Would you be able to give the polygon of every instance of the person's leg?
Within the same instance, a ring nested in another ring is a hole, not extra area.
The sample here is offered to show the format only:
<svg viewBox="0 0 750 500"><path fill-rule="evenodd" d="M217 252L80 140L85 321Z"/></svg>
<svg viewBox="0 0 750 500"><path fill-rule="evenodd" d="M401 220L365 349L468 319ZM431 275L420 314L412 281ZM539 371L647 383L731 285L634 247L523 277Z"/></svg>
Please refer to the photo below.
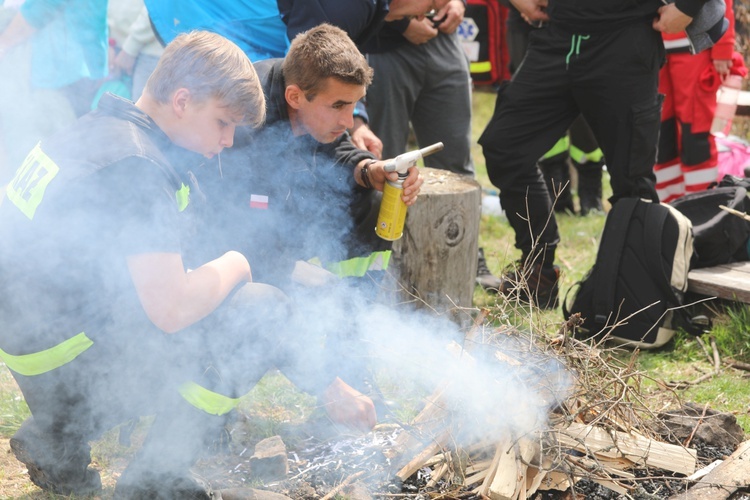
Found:
<svg viewBox="0 0 750 500"><path fill-rule="evenodd" d="M663 60L664 50L660 34L652 29L650 23L637 23L613 32L595 33L581 43L580 55L570 64L574 71L575 84L574 89L576 101L594 133L606 159L613 192L612 203L623 196L638 196L652 200L657 199L653 169L656 153L661 107L661 98L657 91L659 69Z"/></svg>
<svg viewBox="0 0 750 500"><path fill-rule="evenodd" d="M571 193L571 186L569 158L569 148L570 144L569 137L566 135L557 142L550 151L547 152L539 162L539 167L543 174L553 203L555 213L565 213L574 214L575 210Z"/></svg>
<svg viewBox="0 0 750 500"><path fill-rule="evenodd" d="M115 499L155 499L166 500L195 499L208 500L209 496L205 486L190 476L190 469L201 456L207 453L219 437L241 396L247 393L276 361L276 351L284 346L282 332L288 317L288 302L285 294L274 287L258 283L249 283L237 289L211 316L167 340L172 350L165 357L162 370L167 381L158 399L153 401L155 418L144 443L117 482Z"/></svg>
<svg viewBox="0 0 750 500"><path fill-rule="evenodd" d="M410 119L415 101L420 90L424 76L430 72L424 65L424 61L415 57L419 54L409 44L397 49L382 53L367 54L367 59L374 72L372 84L368 88L365 100L371 129L383 142L383 159L392 158L406 151L410 131Z"/></svg>
<svg viewBox="0 0 750 500"><path fill-rule="evenodd" d="M680 125L680 159L685 186L685 195L707 189L710 184L717 181L718 173L718 155L714 136L710 132L712 122L716 106L716 91L712 88L707 88L701 85L701 75L713 64L709 50L695 55L685 54L676 54L673 59L675 79L673 83L675 116Z"/></svg>
<svg viewBox="0 0 750 500"><path fill-rule="evenodd" d="M101 490L101 481L98 471L88 468L91 462L89 440L94 438L86 433L84 427L78 419L82 417L82 409L71 402L62 403L59 398L47 397L43 405L34 404L31 417L26 420L10 439L10 447L17 459L27 467L30 480L43 490L62 495L88 495ZM17 376L27 401L31 401L33 393L38 397L51 393L49 386ZM58 393L67 392L68 388L55 384Z"/></svg>
<svg viewBox="0 0 750 500"><path fill-rule="evenodd" d="M424 162L427 167L449 170L461 174L474 175L474 168L471 153L471 123L472 117L471 78L468 61L456 34L449 35L441 34L425 44L413 48L420 51L427 62L428 72L423 76L422 87L417 97L411 117L412 124L419 147L425 147L438 142L444 142L444 150L425 158Z"/></svg>
<svg viewBox="0 0 750 500"><path fill-rule="evenodd" d="M570 154L571 161L577 173L577 189L580 206L580 215L585 216L590 212L603 213L602 200L602 172L604 165L603 153L599 147L591 129L583 117L579 115L570 127L570 137L571 141Z"/></svg>
<svg viewBox="0 0 750 500"><path fill-rule="evenodd" d="M538 159L564 134L578 112L576 105L569 92L569 83L565 68L565 56L570 44L568 34L555 31L551 27L532 33L524 63L511 81L499 89L495 112L479 140L485 156L488 174L492 183L500 189L501 204L515 233L517 247L522 251L522 261L545 267L551 279L555 248L560 240L547 187L537 164ZM556 295L556 278L554 288L550 285L543 297L544 302L552 298L550 294Z"/></svg>
<svg viewBox="0 0 750 500"><path fill-rule="evenodd" d="M675 84L672 72L672 56L670 55L659 73L659 92L664 96L661 117L657 157L654 169L656 177L656 188L660 200L667 203L683 195L685 191L684 180L679 154L680 148L680 128L675 112L675 94L674 90Z"/></svg>

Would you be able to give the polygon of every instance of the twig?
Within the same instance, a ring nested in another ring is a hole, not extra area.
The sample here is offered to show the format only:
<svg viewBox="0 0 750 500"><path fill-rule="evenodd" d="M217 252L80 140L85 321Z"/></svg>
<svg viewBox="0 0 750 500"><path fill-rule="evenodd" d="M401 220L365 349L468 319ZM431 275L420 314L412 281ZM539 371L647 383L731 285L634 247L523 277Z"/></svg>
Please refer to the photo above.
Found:
<svg viewBox="0 0 750 500"><path fill-rule="evenodd" d="M712 348L713 354L714 367L714 371L717 375L719 372L721 367L721 363L719 354L718 349L715 338L712 335L710 338L710 343Z"/></svg>
<svg viewBox="0 0 750 500"><path fill-rule="evenodd" d="M335 487L327 494L320 500L330 500L336 496L341 490L350 484L363 475L366 472L364 471L359 471L351 475L346 478L339 484Z"/></svg>
<svg viewBox="0 0 750 500"><path fill-rule="evenodd" d="M733 359L731 358L725 358L724 363L728 366L738 369L744 370L746 371L750 371L750 363L741 362Z"/></svg>
<svg viewBox="0 0 750 500"><path fill-rule="evenodd" d="M712 372L703 375L694 380L690 381L666 382L665 383L666 386L671 388L680 389L699 384L714 377L718 373Z"/></svg>
<svg viewBox="0 0 750 500"><path fill-rule="evenodd" d="M750 220L750 216L743 212L737 211L739 210L732 209L723 205L719 205L719 208L728 212L731 214L738 216L746 220Z"/></svg>
<svg viewBox="0 0 750 500"><path fill-rule="evenodd" d="M709 361L710 362L712 361L712 357L708 350L708 349L705 343L702 339L701 337L695 337L696 342L697 342L702 349L705 355Z"/></svg>
<svg viewBox="0 0 750 500"><path fill-rule="evenodd" d="M690 444L698 428L702 423L708 409L708 403L706 403L702 412L701 416L695 426L690 435L685 442L684 445L687 448Z"/></svg>

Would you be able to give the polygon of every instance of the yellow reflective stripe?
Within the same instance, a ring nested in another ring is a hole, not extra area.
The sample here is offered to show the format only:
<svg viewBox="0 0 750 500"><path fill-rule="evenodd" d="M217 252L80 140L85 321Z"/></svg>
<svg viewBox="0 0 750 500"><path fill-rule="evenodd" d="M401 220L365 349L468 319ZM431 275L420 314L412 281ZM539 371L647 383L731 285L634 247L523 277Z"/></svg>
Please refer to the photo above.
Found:
<svg viewBox="0 0 750 500"><path fill-rule="evenodd" d="M374 252L366 257L359 257L329 264L325 268L340 277L359 277L363 276L369 271L375 271L384 270L388 268L389 263L392 253L391 249L386 251Z"/></svg>
<svg viewBox="0 0 750 500"><path fill-rule="evenodd" d="M193 382L186 382L180 386L179 392L186 401L196 408L211 414L219 416L228 413L236 407L240 402L240 398L231 398L209 390Z"/></svg>
<svg viewBox="0 0 750 500"><path fill-rule="evenodd" d="M28 219L32 220L39 205L43 198L46 188L59 171L59 167L42 151L39 142L26 158L7 187L6 196Z"/></svg>
<svg viewBox="0 0 750 500"><path fill-rule="evenodd" d="M559 139L556 143L543 157L543 159L551 158L569 150L570 145L569 138L567 135Z"/></svg>
<svg viewBox="0 0 750 500"><path fill-rule="evenodd" d="M11 355L0 349L0 357L10 369L24 376L33 376L45 373L64 365L74 359L93 345L93 341L88 338L83 331L77 335L51 348L39 352L23 355Z"/></svg>
<svg viewBox="0 0 750 500"><path fill-rule="evenodd" d="M179 211L181 212L185 210L189 204L189 200L190 188L184 184L182 184L180 189L176 191L175 196L176 194L176 199Z"/></svg>
<svg viewBox="0 0 750 500"><path fill-rule="evenodd" d="M491 72L492 66L490 61L482 61L480 62L474 62L470 63L470 73L487 73Z"/></svg>
<svg viewBox="0 0 750 500"><path fill-rule="evenodd" d="M597 162L601 161L603 157L603 151L599 148L591 152L587 153L573 145L571 145L570 150L570 157L575 161L581 164L587 163L588 161Z"/></svg>

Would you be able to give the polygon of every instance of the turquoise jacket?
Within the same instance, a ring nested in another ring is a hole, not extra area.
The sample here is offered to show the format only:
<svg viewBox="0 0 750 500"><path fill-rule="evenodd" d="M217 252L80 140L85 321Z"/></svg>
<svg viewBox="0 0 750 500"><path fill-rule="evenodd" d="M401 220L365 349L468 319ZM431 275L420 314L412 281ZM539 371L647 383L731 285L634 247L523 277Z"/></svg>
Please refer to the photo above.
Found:
<svg viewBox="0 0 750 500"><path fill-rule="evenodd" d="M33 37L32 72L32 86L39 88L59 88L70 84L82 78L99 79L105 77L108 71L108 49L107 0L26 0L21 7L20 11L25 20L38 31Z"/></svg>
<svg viewBox="0 0 750 500"><path fill-rule="evenodd" d="M203 29L219 33L237 44L253 62L271 58L284 57L289 46L285 24L282 22L276 0L218 0L204 1L166 0L144 0L154 28L157 34L166 45L178 34L195 29Z"/></svg>

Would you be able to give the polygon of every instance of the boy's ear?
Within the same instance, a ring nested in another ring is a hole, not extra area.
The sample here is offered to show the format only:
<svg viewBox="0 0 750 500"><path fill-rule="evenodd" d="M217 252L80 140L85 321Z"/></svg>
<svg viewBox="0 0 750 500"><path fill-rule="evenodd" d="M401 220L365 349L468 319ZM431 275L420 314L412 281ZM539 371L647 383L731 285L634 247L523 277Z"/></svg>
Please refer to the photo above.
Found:
<svg viewBox="0 0 750 500"><path fill-rule="evenodd" d="M285 98L289 106L290 106L294 109L299 109L301 99L305 99L304 93L302 91L296 84L291 84L286 87L285 92Z"/></svg>
<svg viewBox="0 0 750 500"><path fill-rule="evenodd" d="M191 95L189 90L185 88L178 88L174 93L172 97L172 102L173 110L178 117L182 117L186 110L188 104L191 98Z"/></svg>

